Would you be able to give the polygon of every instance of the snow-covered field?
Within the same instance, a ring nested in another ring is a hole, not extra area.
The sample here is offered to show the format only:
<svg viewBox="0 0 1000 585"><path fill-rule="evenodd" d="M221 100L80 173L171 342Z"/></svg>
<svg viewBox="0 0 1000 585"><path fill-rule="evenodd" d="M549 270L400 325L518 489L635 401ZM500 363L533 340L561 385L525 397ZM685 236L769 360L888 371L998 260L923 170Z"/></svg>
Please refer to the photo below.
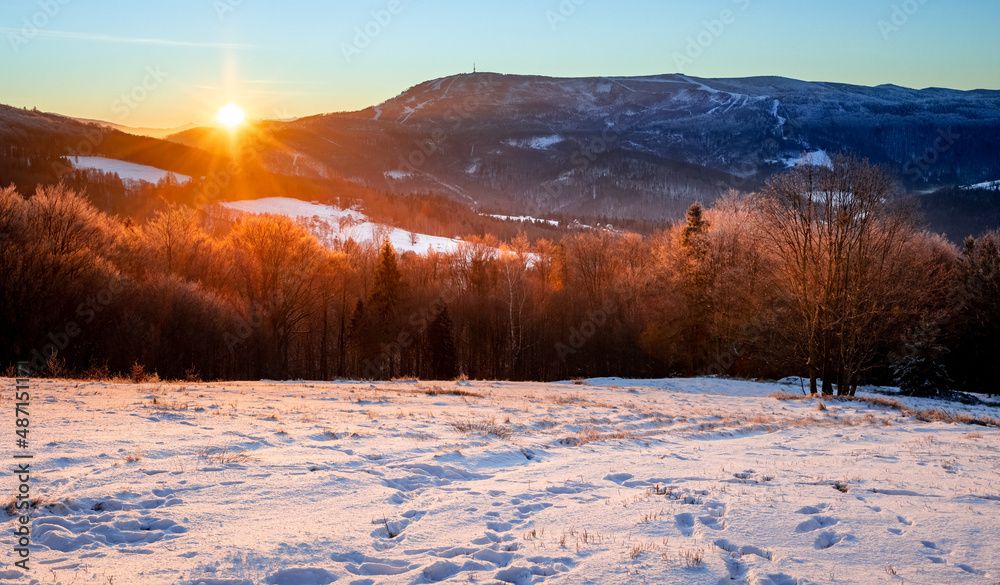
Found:
<svg viewBox="0 0 1000 585"><path fill-rule="evenodd" d="M70 157L70 161L75 169L93 169L117 174L123 180L143 181L155 184L169 175L173 176L179 184L184 184L191 180L190 176L170 172L150 166L101 157L84 157Z"/></svg>
<svg viewBox="0 0 1000 585"><path fill-rule="evenodd" d="M359 383L280 382L123 384L50 380L33 380L31 419L33 494L44 498L33 519L32 573L17 571L10 532L0 556L0 583L253 585L477 583L656 584L956 583L991 584L1000 581L1000 431L995 428L930 422L890 409L857 402L779 400L769 394L799 391L797 386L708 379L634 382L604 378L586 383L429 382ZM941 403L917 401L912 405L941 407Z"/></svg>
<svg viewBox="0 0 1000 585"><path fill-rule="evenodd" d="M273 214L282 215L303 221L316 236L327 246L334 247L351 239L358 243L369 242L380 243L384 237L388 237L398 252L409 251L425 253L430 249L443 253L455 252L462 244L461 240L423 234L414 234L398 228L373 222L365 215L357 210L340 208L324 204L312 203L290 198L273 197L260 199L220 203L224 207L233 211L255 214Z"/></svg>

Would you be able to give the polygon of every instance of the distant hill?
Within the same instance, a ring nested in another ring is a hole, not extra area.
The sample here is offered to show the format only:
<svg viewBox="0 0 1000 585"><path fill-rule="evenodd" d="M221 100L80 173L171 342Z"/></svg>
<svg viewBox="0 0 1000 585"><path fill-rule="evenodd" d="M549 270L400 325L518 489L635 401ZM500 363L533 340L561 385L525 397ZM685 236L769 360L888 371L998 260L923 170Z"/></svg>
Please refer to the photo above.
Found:
<svg viewBox="0 0 1000 585"><path fill-rule="evenodd" d="M379 105L357 111L312 116L290 121L264 121L240 129L236 136L220 128L187 128L160 140L123 133L102 123L88 124L49 114L0 106L0 140L53 152L71 152L95 129L106 137L96 154L200 177L224 164L238 149L249 150L271 173L378 192L443 194L478 211L513 215L606 217L620 220L677 220L696 199L708 203L729 189L754 191L774 174L796 164L823 162L829 153L854 153L896 171L905 187L935 199L925 204L932 230L986 228L991 213L976 217L974 197L965 197L959 206L947 204L952 187L1000 180L1000 90L909 89L891 85L871 87L778 78L706 79L683 76L560 78L477 73L451 76L422 83Z"/></svg>
<svg viewBox="0 0 1000 585"><path fill-rule="evenodd" d="M738 79L702 79L679 75L566 79L482 73L447 77L420 84L381 104L356 112L312 116L287 123L267 122L261 126L274 140L275 149L269 153L273 171L315 177L336 176L382 190L397 192L435 191L481 206L521 213L583 213L616 217L677 217L694 200L710 201L729 188L752 190L808 153L818 160L826 153L852 152L897 170L907 187L920 191L1000 179L1000 91L913 90L889 85L870 87L766 77ZM192 146L205 143L204 129L186 131L171 138Z"/></svg>
<svg viewBox="0 0 1000 585"><path fill-rule="evenodd" d="M91 124L111 128L126 133L141 136L147 136L155 138L164 138L170 135L185 131L197 127L192 122L184 125L172 128L161 128L133 127L100 120L95 120L80 118L72 118L85 124Z"/></svg>
<svg viewBox="0 0 1000 585"><path fill-rule="evenodd" d="M7 159L44 160L56 161L61 157L72 155L89 156L101 156L149 166L188 176L204 176L214 168L225 164L221 158L203 150L150 137L129 134L105 125L84 122L61 115L0 105L0 157Z"/></svg>

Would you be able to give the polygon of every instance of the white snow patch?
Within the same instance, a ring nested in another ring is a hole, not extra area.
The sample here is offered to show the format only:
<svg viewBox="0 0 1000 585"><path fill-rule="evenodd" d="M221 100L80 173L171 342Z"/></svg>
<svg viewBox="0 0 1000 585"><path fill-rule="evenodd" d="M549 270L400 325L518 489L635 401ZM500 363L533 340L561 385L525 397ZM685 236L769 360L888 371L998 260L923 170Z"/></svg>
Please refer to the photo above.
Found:
<svg viewBox="0 0 1000 585"><path fill-rule="evenodd" d="M69 157L71 164L78 169L92 169L104 172L116 173L123 180L143 181L156 184L167 176L173 176L179 184L185 184L191 180L190 176L174 173L150 166L101 157L82 157Z"/></svg>
<svg viewBox="0 0 1000 585"><path fill-rule="evenodd" d="M505 141L506 145L522 148L528 148L538 150L544 150L556 144L563 142L564 138L558 135L549 135L551 136L534 137L527 139L521 139L517 140L513 139Z"/></svg>
<svg viewBox="0 0 1000 585"><path fill-rule="evenodd" d="M529 216L511 216L503 215L483 214L487 216L508 221L519 221L542 222L548 223L550 225L555 226L559 225L559 221L536 218Z"/></svg>
<svg viewBox="0 0 1000 585"><path fill-rule="evenodd" d="M363 212L353 209L344 209L324 204L312 203L290 198L267 198L263 199L220 203L225 208L243 213L283 215L301 221L325 246L336 249L349 239L359 243L379 244L386 236L399 253L410 251L421 254L431 249L437 252L450 253L457 251L464 243L460 240L422 234L413 234L404 230L372 221Z"/></svg>
<svg viewBox="0 0 1000 585"><path fill-rule="evenodd" d="M815 166L824 166L828 168L833 168L832 160L828 154L823 150L818 150L811 152L807 152L797 157L783 158L782 161L786 167L794 167L806 165Z"/></svg>
<svg viewBox="0 0 1000 585"><path fill-rule="evenodd" d="M993 190L1000 189L1000 180L987 182L971 185L960 187L965 190L982 189L989 189Z"/></svg>

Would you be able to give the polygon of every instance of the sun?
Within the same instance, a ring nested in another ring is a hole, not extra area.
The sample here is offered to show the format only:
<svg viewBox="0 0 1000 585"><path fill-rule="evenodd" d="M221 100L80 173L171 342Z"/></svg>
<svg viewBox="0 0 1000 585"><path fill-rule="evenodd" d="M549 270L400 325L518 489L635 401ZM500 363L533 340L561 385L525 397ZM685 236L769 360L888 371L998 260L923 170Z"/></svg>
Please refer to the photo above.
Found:
<svg viewBox="0 0 1000 585"><path fill-rule="evenodd" d="M230 103L221 108L218 112L217 117L218 121L223 125L228 127L233 128L239 125L244 121L245 115L243 110L234 104Z"/></svg>

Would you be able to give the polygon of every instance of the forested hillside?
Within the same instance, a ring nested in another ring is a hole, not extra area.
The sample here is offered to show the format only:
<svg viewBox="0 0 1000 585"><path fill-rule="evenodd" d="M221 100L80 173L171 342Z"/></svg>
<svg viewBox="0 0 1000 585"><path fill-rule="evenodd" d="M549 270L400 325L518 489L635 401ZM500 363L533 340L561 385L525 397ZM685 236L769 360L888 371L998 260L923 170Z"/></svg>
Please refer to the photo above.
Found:
<svg viewBox="0 0 1000 585"><path fill-rule="evenodd" d="M849 394L859 383L900 381L918 391L928 372L947 386L985 392L998 373L1000 262L996 234L968 241L961 251L941 237L921 231L912 209L897 197L892 177L862 160L835 157L832 168L805 166L775 178L753 198L733 193L709 207L691 206L685 223L649 236L609 229L582 230L550 239L472 237L456 254L399 255L390 246L366 247L349 242L331 251L289 218L250 215L224 226L184 205L168 205L144 225L111 217L65 188L45 188L31 196L9 187L0 196L0 235L6 248L0 268L0 365L31 359L40 372L90 374L127 373L137 368L171 378L200 376L207 379L453 377L551 380L575 376L647 376L719 374L772 378L803 374Z"/></svg>

